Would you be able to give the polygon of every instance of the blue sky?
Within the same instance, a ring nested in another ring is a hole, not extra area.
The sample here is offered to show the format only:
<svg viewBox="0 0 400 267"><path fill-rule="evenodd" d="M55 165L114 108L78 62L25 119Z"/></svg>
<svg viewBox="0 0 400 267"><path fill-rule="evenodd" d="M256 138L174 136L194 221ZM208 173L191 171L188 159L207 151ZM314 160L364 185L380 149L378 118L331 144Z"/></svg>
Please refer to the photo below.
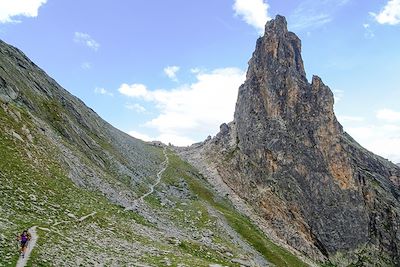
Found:
<svg viewBox="0 0 400 267"><path fill-rule="evenodd" d="M308 78L317 73L334 92L336 97L335 112L345 129L365 147L395 162L400 162L400 0L357 1L353 0L324 0L320 1L304 0L285 1L271 0L221 0L217 1L151 0L143 1L113 0L87 0L83 1L63 0L0 0L0 38L24 51L29 57L65 88L78 97L105 119L118 128L142 139L155 139L180 145L185 145L202 140L218 131L219 125L232 119L238 86L243 82L248 61L266 21L278 14L286 16L290 30L295 32L302 40L304 61Z"/></svg>

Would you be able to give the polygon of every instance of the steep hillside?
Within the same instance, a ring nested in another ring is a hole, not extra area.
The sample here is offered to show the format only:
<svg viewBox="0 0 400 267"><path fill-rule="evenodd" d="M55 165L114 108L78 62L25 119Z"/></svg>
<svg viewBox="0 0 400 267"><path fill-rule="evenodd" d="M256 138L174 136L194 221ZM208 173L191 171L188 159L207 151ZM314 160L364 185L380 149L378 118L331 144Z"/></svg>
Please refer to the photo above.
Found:
<svg viewBox="0 0 400 267"><path fill-rule="evenodd" d="M162 159L161 155L141 141L132 138L114 128L98 116L95 112L84 105L84 103L59 86L54 80L49 77L23 54L18 50L0 42L0 95L3 111L15 120L15 124L22 123L22 114L17 110L22 108L34 125L30 128L26 124L23 130L11 126L3 130L8 133L18 133L22 137L36 134L35 132L48 141L50 146L55 147L62 153L62 161L68 171L68 175L76 185L85 186L98 190L117 203L127 205L131 199L146 190L146 185L143 181L154 176ZM33 138L27 138L26 146L33 142ZM131 190L132 184L134 188L141 188L135 192Z"/></svg>
<svg viewBox="0 0 400 267"><path fill-rule="evenodd" d="M227 198L216 191L196 169L184 162L168 148L155 147L122 133L104 121L93 111L61 87L17 49L0 41L0 266L14 266L19 256L15 236L24 229L35 227L38 235L37 242L29 259L28 266L265 266L308 266L304 262L284 248L273 243L249 218L238 212Z"/></svg>
<svg viewBox="0 0 400 267"><path fill-rule="evenodd" d="M288 31L285 17L278 16L266 24L264 36L259 38L248 68L246 80L240 88L233 122L221 125L221 130L214 138L180 151L182 155L205 173L209 173L210 179L224 181L235 194L247 201L261 220L260 225L275 238L317 261L328 260L339 266L400 266L400 212L399 191L400 167L364 149L344 131L334 115L333 106L334 99L331 91L318 76L313 76L311 83L307 80L301 55L301 42L295 34Z"/></svg>

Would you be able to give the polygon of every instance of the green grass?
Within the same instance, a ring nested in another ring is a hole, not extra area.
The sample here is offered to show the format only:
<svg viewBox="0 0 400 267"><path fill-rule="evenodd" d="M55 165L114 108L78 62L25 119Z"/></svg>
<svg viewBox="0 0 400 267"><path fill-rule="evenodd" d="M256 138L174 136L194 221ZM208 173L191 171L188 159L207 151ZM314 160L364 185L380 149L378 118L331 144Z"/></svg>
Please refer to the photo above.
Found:
<svg viewBox="0 0 400 267"><path fill-rule="evenodd" d="M117 229L113 235L117 238L125 239L130 238L138 239L137 234L127 230L132 221L148 227L152 225L139 214L132 212L126 212L119 206L111 203L102 195L97 192L77 187L67 176L63 167L58 160L58 151L49 145L40 134L33 132L34 138L34 143L22 142L1 131L0 136L0 233L2 234L0 254L0 266L13 265L18 258L17 245L14 240L17 233L34 225L51 229L67 235L70 230L75 230L93 223L103 229L109 228L116 221L120 222L113 227ZM34 129L29 117L23 110L10 107L22 113L22 120L18 123L11 118L0 108L0 129L12 129L25 139L21 129L24 124L29 128ZM45 238L41 237L38 242L38 249L33 250L36 256L42 255L40 247L50 243L63 245L63 235L51 234ZM68 216L69 212L79 218L94 211L98 214L80 223ZM55 227L54 223L68 221ZM33 261L37 263L37 257L32 257ZM28 157L28 151L31 155L32 159ZM46 237L45 232L40 232Z"/></svg>
<svg viewBox="0 0 400 267"><path fill-rule="evenodd" d="M60 157L60 152L46 138L32 121L28 113L16 106L10 106L12 110L19 111L22 115L22 120L18 122L14 120L0 108L0 175L0 266L14 266L18 258L17 245L15 239L16 234L34 225L49 229L48 231L38 229L39 238L28 266L54 266L56 260L63 260L67 264L74 265L77 257L84 258L83 266L93 265L90 260L95 259L99 253L117 257L122 267L131 261L131 251L114 248L113 243L106 243L99 246L95 240L112 240L117 243L125 243L138 242L142 246L150 247L155 251L170 251L166 254L173 264L185 263L189 266L194 263L198 266L207 266L211 263L219 263L229 266L238 266L231 263L218 253L197 243L183 240L183 245L179 247L161 240L152 240L146 233L153 231L158 231L153 224L136 212L126 211L118 205L110 203L108 199L98 192L85 188L77 187L68 177ZM180 207L186 209L191 219L200 227L212 227L206 223L213 222L209 217L204 206L197 200L189 205ZM164 266L163 261L164 256L159 256L149 253L145 253L139 257L143 262L152 263L158 266ZM155 195L153 194L145 198L153 209L164 209ZM34 137L33 144L29 144L21 129L24 124L28 127ZM81 223L70 217L72 213L77 219L93 212L98 212ZM10 134L6 133L6 129L16 131L25 141L16 140ZM162 155L162 149L149 147L152 153ZM178 217L170 217L177 220L177 224L182 223ZM202 210L201 217L196 211ZM134 229L144 229L142 233ZM171 213L176 212L171 208ZM35 200L30 199L34 195Z"/></svg>
<svg viewBox="0 0 400 267"><path fill-rule="evenodd" d="M151 232L157 227L136 212L126 211L118 205L110 203L108 199L98 192L85 188L77 187L68 177L60 157L60 151L51 144L32 121L30 115L21 108L11 105L10 109L21 113L22 118L18 123L1 108L0 109L0 190L0 247L0 266L13 266L18 258L15 235L25 229L35 225L50 231L38 230L39 240L33 252L29 266L53 266L58 254L62 255L62 259L72 265L77 257L87 258L82 265L92 265L89 261L98 254L117 255L123 265L129 262L130 251L120 251L110 243L99 246L95 240L112 240L123 243L139 242L143 246L151 247L156 250L169 252L160 256L145 252L140 258L144 262L164 266L164 257L168 257L173 265L184 262L188 265L207 266L212 263L230 266L239 266L229 261L222 253L196 241L182 240L178 246L167 243L161 239L155 241L145 234L140 234L135 230L138 226ZM234 244L216 228L216 219L207 212L209 206L222 213L233 229L265 256L266 259L278 266L306 266L295 257L270 241L247 218L236 212L226 199L215 197L213 191L197 171L178 157L169 153L170 165L163 174L162 183L155 189L159 190L165 186L181 188L184 180L191 191L184 200L172 195L167 197L177 206L173 207L162 206L157 194L151 194L145 198L151 209L167 214L165 218L181 229L188 229L192 227L197 231L210 230L214 231L213 242L222 246L236 255L242 254ZM21 128L25 125L34 137L33 143L29 143ZM95 215L80 223L70 216L79 218L95 211ZM11 129L20 135L25 141L17 140L8 133ZM151 153L162 156L162 149L150 147ZM82 162L91 163L82 156ZM86 257L86 252L93 256ZM142 191L148 191L143 186Z"/></svg>
<svg viewBox="0 0 400 267"><path fill-rule="evenodd" d="M212 190L207 184L200 174L190 165L181 160L178 156L169 153L170 166L166 171L163 177L163 182L173 185L178 185L178 178L183 178L187 183L194 194L200 199L208 203L223 214L231 227L236 231L269 261L277 266L297 266L302 267L307 265L294 255L285 249L275 244L264 235L259 228L254 225L248 218L237 212L229 202L228 200L215 196Z"/></svg>
<svg viewBox="0 0 400 267"><path fill-rule="evenodd" d="M37 224L39 237L28 266L56 266L59 259L63 264L78 266L75 259L82 257L82 266L92 266L96 264L92 262L102 255L116 257L119 266L125 266L131 263L133 251L124 247L137 242L141 247L150 247L150 251L138 256L144 262L164 267L164 257L168 257L173 265L184 263L188 266L207 266L211 263L232 266L239 266L230 262L221 252L194 240L180 240L180 245L169 244L159 229L138 213L125 210L118 205L112 203L103 195L94 189L76 186L68 176L66 165L59 150L39 128L38 124L25 109L15 104L9 103L9 110L20 113L22 118L18 121L0 107L0 266L15 266L18 256L15 236L25 229ZM54 100L32 90L33 82L5 58L0 58L0 63L7 71L0 69L0 74L13 86L19 88L21 102L30 103L31 111L55 130L53 134L58 134L63 145L69 148L74 155L80 162L96 172L105 172L105 181L120 188L142 193L148 191L147 183L154 181L154 177L145 177L138 186L133 189L128 177L119 175L112 158L123 164L127 163L126 155L122 155L114 145L100 134L94 132L79 121L79 115L73 113L57 100L57 88L46 82L39 82L38 86L42 86L55 95ZM192 226L195 231L212 230L214 234L212 242L228 250L235 256L243 254L216 226L217 219L209 214L210 207L222 213L233 228L263 254L275 253L274 248L257 228L245 217L234 211L227 200L214 197L211 189L197 172L174 155L170 155L171 165L164 174L163 179L164 185L157 186L157 190L163 186L181 187L182 178L188 185L191 192L190 196L183 200L175 196L167 196L176 206L172 208L162 205L157 194L152 194L146 198L149 208L174 225L178 225L177 229L187 233ZM143 150L150 155L155 167L163 161L162 149L148 146ZM34 139L31 144L22 130L23 126L29 128ZM11 130L17 132L25 141L17 140L10 135ZM97 213L81 222L75 219L93 212ZM75 133L75 125L81 128L79 133ZM100 165L96 159L107 160ZM153 233L161 235L154 238ZM106 153L112 157L103 157Z"/></svg>

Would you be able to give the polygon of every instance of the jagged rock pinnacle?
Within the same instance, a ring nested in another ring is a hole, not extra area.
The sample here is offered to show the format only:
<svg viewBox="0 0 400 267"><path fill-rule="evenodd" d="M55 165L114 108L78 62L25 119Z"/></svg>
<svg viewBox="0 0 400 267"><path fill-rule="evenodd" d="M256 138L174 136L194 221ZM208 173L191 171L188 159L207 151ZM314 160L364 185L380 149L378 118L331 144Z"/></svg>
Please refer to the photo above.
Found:
<svg viewBox="0 0 400 267"><path fill-rule="evenodd" d="M331 257L337 253L345 251L351 257L358 248L369 246L370 251L375 251L369 240L378 245L393 262L399 264L399 252L393 247L400 247L400 242L396 235L400 236L400 224L396 218L400 217L399 191L400 169L393 164L378 157L364 149L345 133L335 116L333 108L334 100L332 91L325 85L320 77L314 75L310 84L307 80L301 55L301 40L293 33L287 30L286 18L277 15L276 18L266 23L264 35L257 40L256 47L249 64L246 80L239 90L233 122L223 126L213 142L208 142L205 149L208 162L213 162L227 184L259 210L263 217L269 220L280 236L289 236L288 243L314 258ZM391 223L382 224L385 219ZM379 212L379 220L375 217ZM372 231L370 225L375 225ZM390 229L384 225L390 225Z"/></svg>
<svg viewBox="0 0 400 267"><path fill-rule="evenodd" d="M249 63L249 73L257 75L259 71L264 71L273 70L279 73L290 72L292 75L299 76L299 78L305 79L305 72L301 54L301 40L293 33L288 31L286 19L282 16L277 15L275 19L273 19L266 23L264 36L259 38L257 41L256 48L252 58ZM275 72L270 75L276 75Z"/></svg>
<svg viewBox="0 0 400 267"><path fill-rule="evenodd" d="M287 22L285 17L280 15L276 15L275 19L273 19L267 22L265 26L265 34L266 34L271 31L274 31L281 34L284 34L288 32L287 26Z"/></svg>

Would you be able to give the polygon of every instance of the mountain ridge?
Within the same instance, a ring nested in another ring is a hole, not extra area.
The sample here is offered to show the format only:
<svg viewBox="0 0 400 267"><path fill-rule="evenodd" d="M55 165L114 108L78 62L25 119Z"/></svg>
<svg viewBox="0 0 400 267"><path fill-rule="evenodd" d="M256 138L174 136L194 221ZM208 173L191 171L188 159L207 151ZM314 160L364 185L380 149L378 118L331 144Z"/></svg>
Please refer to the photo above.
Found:
<svg viewBox="0 0 400 267"><path fill-rule="evenodd" d="M398 216L400 216L399 189L400 168L390 162L364 149L345 132L333 112L334 97L331 91L318 76L313 76L310 84L307 80L301 55L301 40L293 33L288 31L285 18L279 15L266 24L264 36L258 39L247 71L246 80L239 90L233 122L221 125L220 131L215 137L195 146L181 150L180 154L193 164L199 159L210 169L216 169L224 182L251 205L254 211L263 217L269 229L289 245L317 261L328 260L340 266L351 264L370 264L395 265L399 264Z"/></svg>
<svg viewBox="0 0 400 267"><path fill-rule="evenodd" d="M142 148L144 143L127 135L113 127L108 123L102 120L92 109L88 107L80 100L61 87L58 83L39 68L17 48L9 46L2 42L0 42L2 54L9 55L8 59L17 61L16 71L8 74L7 68L11 62L7 62L5 57L1 65L1 86L5 93L0 96L5 103L14 102L24 106L40 120L49 121L51 126L69 142L79 146L84 152L86 148L91 152L86 155L94 164L94 168L99 167L104 169L105 159L109 157L115 163L120 166L114 166L117 176L122 176L125 171L134 177L134 174L122 166L121 161L130 160L126 156L129 144L123 144L124 140L137 140L132 142L130 148L134 150ZM71 168L70 177L78 184L91 183L93 187L99 180L94 177L88 178L95 172L89 168L84 168L86 173L77 173L73 166L78 163L76 157L66 158L66 162ZM64 156L73 155L73 151L68 151L68 146L62 145L56 137L49 135L50 138L55 137L54 144L65 150ZM112 139L116 141L112 143L117 147L105 149L100 145ZM154 175L155 166L152 171L143 169L143 173L137 176ZM107 192L116 196L125 191L120 187L118 191ZM152 166L142 161L142 164L135 164L135 169L140 169L139 165L146 166ZM99 185L104 193L108 190L105 185ZM113 155L106 153L108 149L120 155ZM138 161L145 160L145 157L136 156ZM96 136L90 136L92 132L101 133ZM34 80L34 84L28 84L24 82ZM46 134L45 125L42 132ZM52 133L48 128L46 133Z"/></svg>
<svg viewBox="0 0 400 267"><path fill-rule="evenodd" d="M23 230L36 226L39 238L27 265L36 266L205 266L267 266L271 264L278 266L309 266L295 254L271 241L249 218L237 211L226 197L220 194L190 165L179 158L170 147L138 140L114 128L80 100L59 85L20 51L0 41L0 257L0 266L16 266L18 255L15 244L15 235Z"/></svg>
<svg viewBox="0 0 400 267"><path fill-rule="evenodd" d="M13 265L17 259L14 242L15 232L37 225L40 238L30 260L32 265L89 265L212 266L333 266L395 266L399 264L400 210L399 198L400 168L363 148L342 129L333 112L333 94L318 76L312 76L311 84L307 79L301 54L301 40L293 33L288 31L285 17L278 16L266 24L264 36L257 39L256 48L250 60L245 83L240 87L233 121L220 127L220 132L213 138L187 148L152 145L129 136L113 127L47 75L19 50L0 41L0 229L0 265Z"/></svg>

